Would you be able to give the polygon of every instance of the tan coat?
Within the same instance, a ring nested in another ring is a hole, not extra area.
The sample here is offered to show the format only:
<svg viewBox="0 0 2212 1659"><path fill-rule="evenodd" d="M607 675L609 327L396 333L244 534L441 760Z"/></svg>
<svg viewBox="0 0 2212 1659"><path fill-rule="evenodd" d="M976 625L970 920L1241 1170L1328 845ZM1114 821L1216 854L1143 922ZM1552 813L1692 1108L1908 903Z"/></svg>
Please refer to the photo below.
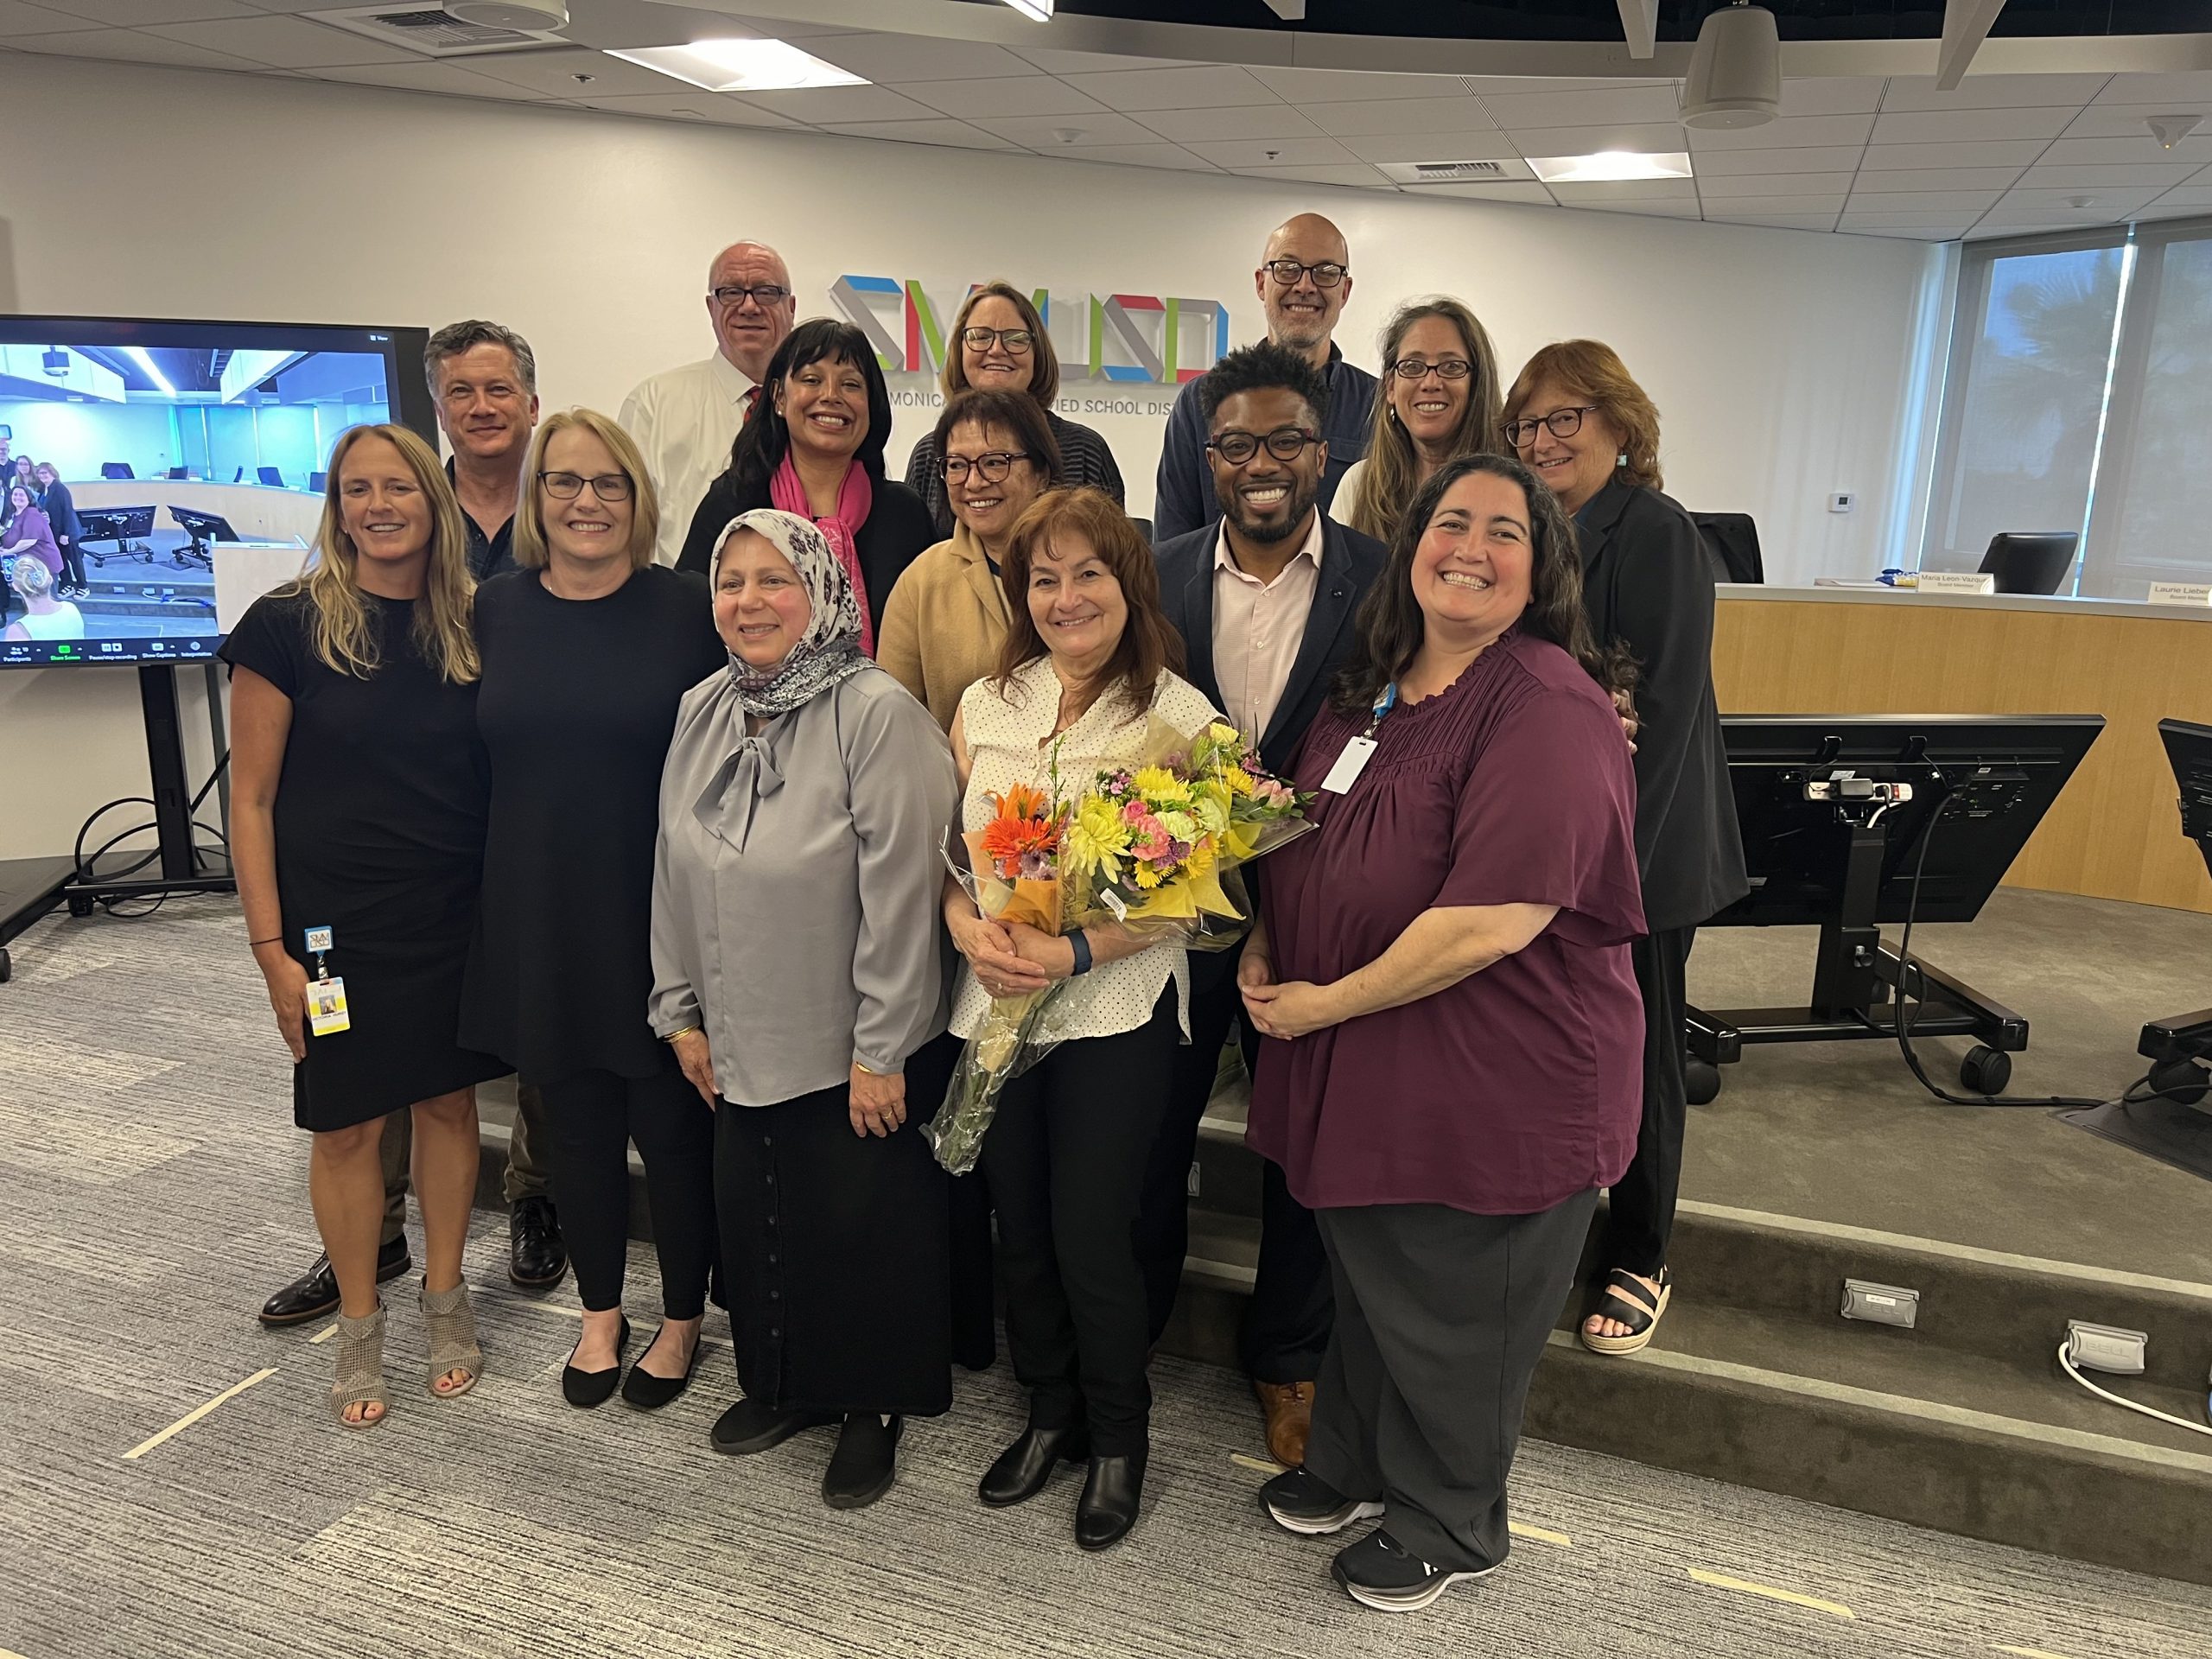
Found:
<svg viewBox="0 0 2212 1659"><path fill-rule="evenodd" d="M980 544L964 525L959 525L951 538L928 548L902 573L884 607L876 652L877 662L926 706L941 728L949 731L966 689L994 671L1010 620L1003 590Z"/></svg>

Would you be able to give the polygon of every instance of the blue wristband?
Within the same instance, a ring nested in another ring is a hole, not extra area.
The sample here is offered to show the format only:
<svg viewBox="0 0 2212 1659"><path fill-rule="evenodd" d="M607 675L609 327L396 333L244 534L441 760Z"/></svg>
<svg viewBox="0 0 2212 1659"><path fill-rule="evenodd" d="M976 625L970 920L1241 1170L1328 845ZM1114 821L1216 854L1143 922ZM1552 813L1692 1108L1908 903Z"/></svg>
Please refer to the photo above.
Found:
<svg viewBox="0 0 2212 1659"><path fill-rule="evenodd" d="M1074 964L1070 976L1080 976L1090 971L1093 964L1092 951L1084 931L1080 928L1069 936L1074 954Z"/></svg>

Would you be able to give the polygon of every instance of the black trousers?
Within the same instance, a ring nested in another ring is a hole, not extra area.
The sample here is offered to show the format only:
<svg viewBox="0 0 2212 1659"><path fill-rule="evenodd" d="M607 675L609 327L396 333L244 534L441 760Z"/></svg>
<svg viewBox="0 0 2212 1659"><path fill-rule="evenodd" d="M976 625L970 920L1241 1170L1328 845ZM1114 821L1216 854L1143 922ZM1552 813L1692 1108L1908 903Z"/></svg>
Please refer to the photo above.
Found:
<svg viewBox="0 0 2212 1659"><path fill-rule="evenodd" d="M1637 1153L1625 1175L1610 1189L1605 1265L1649 1277L1656 1275L1665 1264L1677 1202L1687 1113L1685 1062L1686 967L1696 930L1685 927L1649 935L1631 944L1632 963L1643 1000L1645 1019L1643 1109Z"/></svg>
<svg viewBox="0 0 2212 1659"><path fill-rule="evenodd" d="M673 1071L637 1080L596 1070L541 1085L550 1135L554 1192L582 1305L587 1311L601 1312L621 1306L629 1221L628 1145L634 1141L645 1166L665 1318L683 1320L703 1314L709 1274L717 1249L713 1181L715 1116L682 1073Z"/></svg>
<svg viewBox="0 0 2212 1659"><path fill-rule="evenodd" d="M1163 1112L1180 1035L1175 986L1168 985L1145 1025L1125 1033L1065 1042L1004 1087L980 1157L997 1211L1000 1267L1006 1289L1007 1344L1017 1379L1029 1394L1032 1426L1056 1429L1088 1422L1094 1456L1141 1455L1148 1446L1147 1322L1145 1288L1134 1236L1147 1168Z"/></svg>
<svg viewBox="0 0 2212 1659"><path fill-rule="evenodd" d="M1531 1379L1569 1292L1598 1198L1593 1189L1535 1215L1483 1217L1432 1205L1325 1209L1319 1218L1335 1280L1336 1322L1318 1382L1306 1467L1349 1497L1384 1503L1383 1526L1400 1545L1432 1566L1470 1572L1500 1563L1510 1551L1506 1490Z"/></svg>
<svg viewBox="0 0 2212 1659"><path fill-rule="evenodd" d="M74 537L59 543L58 550L64 569L63 580L74 586L85 586L86 581L82 550Z"/></svg>
<svg viewBox="0 0 2212 1659"><path fill-rule="evenodd" d="M1148 1161L1136 1241L1145 1281L1150 1341L1156 1344L1170 1319L1179 1290L1188 1243L1187 1177L1195 1155L1199 1124L1214 1087L1222 1049L1234 1029L1249 1070L1256 1070L1258 1038L1243 1012L1234 978L1235 952L1192 957L1192 1041L1176 1051L1166 1109ZM1263 1171L1261 1250L1253 1295L1247 1303L1239 1334L1241 1358L1249 1376L1263 1382L1287 1383L1314 1379L1332 1322L1329 1265L1313 1214L1291 1196L1280 1168L1268 1162Z"/></svg>

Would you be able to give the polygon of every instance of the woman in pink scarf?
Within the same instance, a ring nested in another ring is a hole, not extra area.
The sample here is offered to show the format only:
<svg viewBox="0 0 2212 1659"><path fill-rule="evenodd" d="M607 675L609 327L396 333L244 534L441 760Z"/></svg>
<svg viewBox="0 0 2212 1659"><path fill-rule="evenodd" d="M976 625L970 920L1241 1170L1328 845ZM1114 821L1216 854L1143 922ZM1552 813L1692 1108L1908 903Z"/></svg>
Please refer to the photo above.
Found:
<svg viewBox="0 0 2212 1659"><path fill-rule="evenodd" d="M918 554L939 539L925 504L912 488L885 477L883 458L892 424L887 389L870 342L858 327L831 319L814 319L797 326L772 358L752 413L734 442L729 466L710 486L696 512L677 568L707 572L722 528L741 513L768 506L807 518L821 529L862 603L862 652L873 658L881 612L897 578Z"/></svg>

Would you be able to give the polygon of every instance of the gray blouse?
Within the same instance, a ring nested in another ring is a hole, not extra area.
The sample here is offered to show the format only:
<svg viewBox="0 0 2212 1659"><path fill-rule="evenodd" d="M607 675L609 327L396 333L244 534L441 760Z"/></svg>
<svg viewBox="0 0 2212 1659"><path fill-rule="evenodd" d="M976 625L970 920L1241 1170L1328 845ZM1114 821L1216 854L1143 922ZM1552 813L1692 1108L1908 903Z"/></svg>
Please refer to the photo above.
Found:
<svg viewBox="0 0 2212 1659"><path fill-rule="evenodd" d="M846 1083L854 1061L877 1073L901 1071L908 1055L946 1028L946 977L941 948L942 842L959 797L948 742L933 719L888 673L871 666L748 737L734 684L721 673L692 689L681 704L662 779L650 935L655 981L647 1017L659 1037L697 1025L708 1038L717 1093L734 1104L765 1107Z"/></svg>

